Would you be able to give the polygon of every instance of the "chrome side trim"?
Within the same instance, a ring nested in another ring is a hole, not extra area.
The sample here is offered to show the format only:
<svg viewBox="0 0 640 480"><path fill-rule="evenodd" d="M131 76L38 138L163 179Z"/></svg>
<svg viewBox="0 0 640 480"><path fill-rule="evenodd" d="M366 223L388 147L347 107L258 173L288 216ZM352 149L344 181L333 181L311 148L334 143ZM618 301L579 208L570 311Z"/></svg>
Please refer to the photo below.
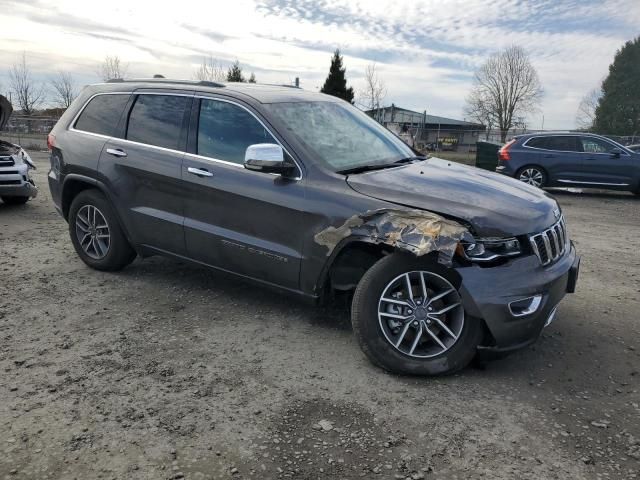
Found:
<svg viewBox="0 0 640 480"><path fill-rule="evenodd" d="M629 186L629 184L625 183L610 183L600 182L574 181L570 180L558 179L557 181L562 183L575 184L601 185L612 186Z"/></svg>

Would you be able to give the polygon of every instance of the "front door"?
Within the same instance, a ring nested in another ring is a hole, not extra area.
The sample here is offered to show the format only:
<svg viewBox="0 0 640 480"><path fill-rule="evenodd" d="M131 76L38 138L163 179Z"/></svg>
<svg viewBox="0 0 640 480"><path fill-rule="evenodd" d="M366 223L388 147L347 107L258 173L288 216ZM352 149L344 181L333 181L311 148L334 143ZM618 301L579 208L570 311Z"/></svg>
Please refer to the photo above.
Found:
<svg viewBox="0 0 640 480"><path fill-rule="evenodd" d="M581 142L584 153L582 159L582 169L584 177L582 179L585 185L591 185L595 187L600 185L607 188L613 188L628 189L632 182L633 174L632 156L612 143L600 138L586 136L582 136ZM616 148L620 151L620 155L615 155L610 152Z"/></svg>
<svg viewBox="0 0 640 480"><path fill-rule="evenodd" d="M291 289L298 289L300 265L304 239L295 233L303 218L301 206L305 191L302 179L287 179L277 175L246 170L243 166L245 151L249 145L261 143L278 143L257 117L244 106L219 99L200 99L198 113L193 115L191 127L197 133L189 135L194 153L185 155L182 170L185 192L184 228L187 252L190 257L212 266Z"/></svg>

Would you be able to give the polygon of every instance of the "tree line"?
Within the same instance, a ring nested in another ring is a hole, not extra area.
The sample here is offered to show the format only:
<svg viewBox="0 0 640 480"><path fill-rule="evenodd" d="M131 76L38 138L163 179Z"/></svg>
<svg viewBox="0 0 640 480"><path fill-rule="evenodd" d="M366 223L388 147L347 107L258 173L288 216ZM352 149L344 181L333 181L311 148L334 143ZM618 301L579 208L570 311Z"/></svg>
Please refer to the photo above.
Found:
<svg viewBox="0 0 640 480"><path fill-rule="evenodd" d="M470 92L467 97L464 112L467 117L490 130L498 128L503 142L513 127L525 127L525 118L539 108L543 93L541 82L526 50L519 46L512 46L493 54L476 70ZM589 92L580 103L576 116L576 123L579 129L609 134L628 135L640 135L640 37L626 43L616 54L606 77L599 88ZM31 115L48 99L59 108L66 109L77 96L79 89L70 73L61 71L49 78L47 86L34 80L24 52L19 62L11 66L9 72L10 89L13 95L12 101L26 115ZM347 84L346 69L340 50L336 49L332 55L328 74L320 92L341 98L366 110L380 109L387 94L386 86L375 63L368 64L364 71L364 87L357 92ZM256 83L256 75L252 72L247 78L238 60L226 68L213 55L204 58L193 74L194 80ZM129 67L117 56L107 56L95 71L102 80L125 78Z"/></svg>
<svg viewBox="0 0 640 480"><path fill-rule="evenodd" d="M18 62L14 63L9 70L9 88L12 103L26 116L31 116L39 110L44 104L48 102L60 109L68 108L80 92L80 88L70 72L58 71L44 82L36 81L27 60L27 54L23 52ZM225 70L222 65L212 57L206 57L193 74L195 80L257 83L254 72L246 79L240 63L236 61ZM129 70L129 65L125 63L117 56L106 56L103 62L96 67L96 75L103 81L125 78ZM164 77L158 74L153 77Z"/></svg>

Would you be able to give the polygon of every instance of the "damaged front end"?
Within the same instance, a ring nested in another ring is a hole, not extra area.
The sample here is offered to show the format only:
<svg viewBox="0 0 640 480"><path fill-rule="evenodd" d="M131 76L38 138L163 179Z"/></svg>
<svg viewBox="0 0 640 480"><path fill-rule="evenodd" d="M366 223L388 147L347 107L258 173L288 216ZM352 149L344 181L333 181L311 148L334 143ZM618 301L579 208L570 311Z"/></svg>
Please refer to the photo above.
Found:
<svg viewBox="0 0 640 480"><path fill-rule="evenodd" d="M413 209L379 209L350 217L339 227L330 226L321 231L314 236L315 242L328 248L327 256L330 256L338 244L343 240L349 237L356 237L377 244L385 244L401 251L407 251L417 256L421 256L434 252L438 252L438 261L447 266L451 266L453 257L461 242L468 244L474 243L473 237L466 226L431 212Z"/></svg>
<svg viewBox="0 0 640 480"><path fill-rule="evenodd" d="M30 175L30 170L35 170L36 167L27 152L18 145L6 141L0 140L0 196L5 202L11 199L22 199L26 200L37 196L37 189ZM8 121L13 110L10 104L6 98L0 95L0 130L2 130Z"/></svg>

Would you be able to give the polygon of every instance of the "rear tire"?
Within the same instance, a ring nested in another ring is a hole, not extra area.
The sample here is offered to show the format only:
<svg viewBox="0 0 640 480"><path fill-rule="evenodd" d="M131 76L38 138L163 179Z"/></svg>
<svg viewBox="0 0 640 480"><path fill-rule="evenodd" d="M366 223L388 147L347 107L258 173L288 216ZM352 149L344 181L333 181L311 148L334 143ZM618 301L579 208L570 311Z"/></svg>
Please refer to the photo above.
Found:
<svg viewBox="0 0 640 480"><path fill-rule="evenodd" d="M4 196L6 197L2 197L2 200L5 204L10 205L21 205L27 203L30 198L29 196Z"/></svg>
<svg viewBox="0 0 640 480"><path fill-rule="evenodd" d="M546 172L543 168L536 165L530 165L520 168L516 174L515 178L525 183L535 186L539 188L543 188L547 185L548 179Z"/></svg>
<svg viewBox="0 0 640 480"><path fill-rule="evenodd" d="M77 253L84 262L92 268L105 271L115 271L120 270L131 263L136 257L136 253L127 240L113 208L110 203L102 193L94 189L88 189L80 192L71 203L68 220L71 239Z"/></svg>
<svg viewBox="0 0 640 480"><path fill-rule="evenodd" d="M481 320L465 315L458 292L458 283L453 272L431 259L414 257L408 254L395 253L381 259L367 271L356 288L352 304L352 322L354 333L362 350L373 363L391 372L414 375L440 375L451 374L467 366L475 356L477 347L482 338ZM393 304L411 303L411 310L401 310L409 307L400 305L392 314L397 317L386 317L387 299L393 290ZM401 296L402 283L408 272L414 299ZM431 306L433 312L450 308L447 312L439 316L441 323L431 317L425 317L426 311ZM425 303L420 280L422 274L427 292ZM408 312L414 313L408 321L399 320ZM437 299L438 294L448 292L442 299ZM440 345L433 337L434 333L440 339ZM402 335L399 346L394 345Z"/></svg>

